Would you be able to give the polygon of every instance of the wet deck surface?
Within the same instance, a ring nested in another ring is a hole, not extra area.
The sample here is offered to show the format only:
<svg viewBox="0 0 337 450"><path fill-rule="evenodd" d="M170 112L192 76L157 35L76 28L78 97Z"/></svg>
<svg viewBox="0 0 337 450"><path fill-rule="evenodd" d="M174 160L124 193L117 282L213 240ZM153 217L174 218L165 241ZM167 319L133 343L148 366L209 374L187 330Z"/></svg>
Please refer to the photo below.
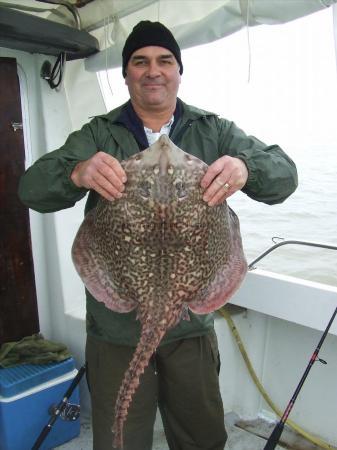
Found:
<svg viewBox="0 0 337 450"><path fill-rule="evenodd" d="M253 420L247 421L241 419L233 412L225 414L225 421L228 438L226 445L225 450L263 450L266 444L268 438L271 434L275 426L274 422L267 421L261 418ZM292 450L321 450L324 448L310 442L288 427L285 426L281 436L280 443L274 449L279 450L285 449ZM81 432L79 437L59 447L54 450L92 450L92 436L90 418L82 418ZM153 450L169 450L165 437L160 418L158 418L155 424ZM337 450L337 448L332 446L328 447L324 446L333 450Z"/></svg>
<svg viewBox="0 0 337 450"><path fill-rule="evenodd" d="M229 414L226 418L226 427L228 435L228 440L225 449L228 450L263 450L266 443L266 439L260 437L253 433L244 430L234 425L233 424L232 416ZM89 419L82 419L81 433L79 437L64 445L57 447L57 450L92 450L92 439L91 428ZM157 426L154 435L154 439L153 450L168 450L163 430ZM285 447L276 446L276 450L281 450Z"/></svg>

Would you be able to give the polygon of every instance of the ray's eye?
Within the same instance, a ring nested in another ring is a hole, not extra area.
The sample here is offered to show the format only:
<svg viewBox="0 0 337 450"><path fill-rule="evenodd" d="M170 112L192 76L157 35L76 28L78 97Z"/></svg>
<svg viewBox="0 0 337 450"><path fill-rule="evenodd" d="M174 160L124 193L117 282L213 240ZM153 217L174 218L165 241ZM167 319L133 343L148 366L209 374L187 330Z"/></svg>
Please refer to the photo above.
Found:
<svg viewBox="0 0 337 450"><path fill-rule="evenodd" d="M177 181L175 184L175 185L177 196L180 200L181 199L185 197L186 197L187 193L186 188L184 183L180 181Z"/></svg>
<svg viewBox="0 0 337 450"><path fill-rule="evenodd" d="M139 185L139 191L140 195L144 198L149 198L151 193L151 183L148 181L142 181Z"/></svg>

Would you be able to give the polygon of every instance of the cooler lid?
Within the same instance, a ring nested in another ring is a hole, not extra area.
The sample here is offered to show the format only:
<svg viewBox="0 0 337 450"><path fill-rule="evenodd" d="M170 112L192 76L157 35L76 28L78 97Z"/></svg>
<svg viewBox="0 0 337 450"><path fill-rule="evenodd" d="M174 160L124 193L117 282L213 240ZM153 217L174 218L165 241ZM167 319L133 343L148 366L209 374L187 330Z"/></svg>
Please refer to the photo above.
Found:
<svg viewBox="0 0 337 450"><path fill-rule="evenodd" d="M75 363L73 358L69 358L61 362L37 365L29 364L25 364L7 368L0 368L0 396L5 397L11 397L46 382L72 371L75 367Z"/></svg>

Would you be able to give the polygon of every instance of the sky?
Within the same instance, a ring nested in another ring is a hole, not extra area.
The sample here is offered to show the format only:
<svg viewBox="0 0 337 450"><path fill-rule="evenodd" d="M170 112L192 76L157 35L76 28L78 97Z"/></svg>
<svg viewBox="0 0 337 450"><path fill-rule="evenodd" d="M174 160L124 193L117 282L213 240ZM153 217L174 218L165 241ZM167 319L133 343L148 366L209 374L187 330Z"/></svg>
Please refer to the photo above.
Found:
<svg viewBox="0 0 337 450"><path fill-rule="evenodd" d="M221 116L233 121L242 129L269 144L276 143L287 149L298 146L325 144L337 144L337 93L336 58L333 34L332 7L283 25L261 26L242 30L216 42L182 51L184 70L179 95L186 102L217 113ZM129 97L119 68L101 73L108 110L120 104ZM109 75L111 91L106 82Z"/></svg>
<svg viewBox="0 0 337 450"><path fill-rule="evenodd" d="M198 95L199 104L204 104L206 108L214 109L225 117L235 121L240 127L266 141L273 140L283 145L321 142L322 138L337 141L336 127L337 99L336 64L332 23L332 8L280 26L266 26L256 27L249 30L249 48L248 43L247 31L243 30L213 45L212 51L217 57L212 64L210 46L206 52L208 70L202 69L203 88ZM185 65L189 68L189 62L196 58L198 49L191 49L184 58ZM187 69L184 84L188 101L196 96L195 90L186 87L186 79L190 74ZM249 71L249 50L251 62ZM221 95L221 85L225 93ZM220 80L214 85L214 79Z"/></svg>

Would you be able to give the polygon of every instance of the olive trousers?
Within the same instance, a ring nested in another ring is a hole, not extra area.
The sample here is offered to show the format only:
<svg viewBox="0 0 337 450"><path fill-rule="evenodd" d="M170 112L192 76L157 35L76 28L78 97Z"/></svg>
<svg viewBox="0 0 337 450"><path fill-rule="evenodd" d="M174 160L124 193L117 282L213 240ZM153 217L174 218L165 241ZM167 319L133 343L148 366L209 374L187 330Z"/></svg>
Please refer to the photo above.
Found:
<svg viewBox="0 0 337 450"><path fill-rule="evenodd" d="M167 442L170 450L223 450L227 439L224 423L224 415L218 380L219 364L219 356L215 331L203 336L180 340L158 348L156 355L150 362L140 380L140 384L133 398L124 427L124 450L152 450L153 431L157 408L160 410ZM112 428L114 413L114 406L120 384L134 351L133 347L116 345L88 336L86 348L87 374L92 404L93 450L111 450L113 438Z"/></svg>

